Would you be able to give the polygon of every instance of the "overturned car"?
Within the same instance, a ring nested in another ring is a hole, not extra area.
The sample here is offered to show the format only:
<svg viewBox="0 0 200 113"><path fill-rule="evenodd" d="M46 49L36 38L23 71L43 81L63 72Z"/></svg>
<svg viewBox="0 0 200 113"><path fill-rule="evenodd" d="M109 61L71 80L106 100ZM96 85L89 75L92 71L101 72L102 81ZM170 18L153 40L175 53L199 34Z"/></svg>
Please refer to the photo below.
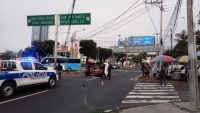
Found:
<svg viewBox="0 0 200 113"><path fill-rule="evenodd" d="M88 76L92 76L99 77L103 78L103 76L107 76L108 72L108 64L106 63L96 62L98 63L89 63L88 66L87 70L85 72L86 78Z"/></svg>

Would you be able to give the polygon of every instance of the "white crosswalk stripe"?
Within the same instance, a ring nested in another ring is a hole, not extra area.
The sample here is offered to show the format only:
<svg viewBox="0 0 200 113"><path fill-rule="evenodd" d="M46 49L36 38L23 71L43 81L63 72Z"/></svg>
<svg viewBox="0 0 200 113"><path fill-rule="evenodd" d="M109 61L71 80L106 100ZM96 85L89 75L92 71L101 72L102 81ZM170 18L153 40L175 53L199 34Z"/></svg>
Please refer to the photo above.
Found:
<svg viewBox="0 0 200 113"><path fill-rule="evenodd" d="M180 102L181 100L176 91L175 91L172 83L167 83L166 87L165 85L162 86L158 83L136 83L136 84L133 90L131 90L122 102L122 103L126 103L143 104L160 103L173 102Z"/></svg>

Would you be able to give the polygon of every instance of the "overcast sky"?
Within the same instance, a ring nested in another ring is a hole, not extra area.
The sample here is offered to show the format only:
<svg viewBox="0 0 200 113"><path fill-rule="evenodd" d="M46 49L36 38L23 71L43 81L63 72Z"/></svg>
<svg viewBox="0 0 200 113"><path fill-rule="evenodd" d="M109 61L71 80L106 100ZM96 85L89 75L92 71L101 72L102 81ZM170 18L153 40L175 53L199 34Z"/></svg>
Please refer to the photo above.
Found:
<svg viewBox="0 0 200 113"><path fill-rule="evenodd" d="M37 15L60 14L67 14L72 4L72 0L0 0L0 47L0 52L4 52L6 50L18 51L27 47L31 45L31 39L32 27L27 27L27 15ZM91 25L80 25L72 26L70 32L72 33L77 30L86 29L85 31L77 32L77 39L83 36L106 23L118 16L128 9L128 8L138 0L76 0L75 8L73 13L91 13ZM117 46L118 34L123 38L131 36L151 36L156 32L150 19L148 13L143 14L136 19L121 27L113 27L109 30L105 30L102 34L96 35L91 39L96 41L98 46L106 47L111 46ZM177 0L164 0L164 7L166 12L163 13L163 30L165 30L170 18ZM182 30L187 30L186 4L186 0L183 0L182 6L177 29L176 30L176 34ZM149 11L158 33L160 32L160 11L158 7L154 6L152 10L149 9ZM59 37L58 41L63 44L67 36L67 31L69 26L59 26ZM130 15L145 7L145 5L143 4L138 7L132 10L121 17L116 22L128 17ZM200 0L194 0L194 19L196 20L200 17L196 17L200 9ZM50 39L55 40L55 27L51 25L50 30ZM168 39L165 44L166 48L170 46ZM140 0L137 4L132 7L134 7L142 3L144 0ZM97 31L87 36L91 36L99 31ZM139 15L135 15L131 17L134 18ZM196 26L196 30L200 28L199 26ZM83 39L86 38L88 37L83 37ZM123 23L118 25L125 24Z"/></svg>

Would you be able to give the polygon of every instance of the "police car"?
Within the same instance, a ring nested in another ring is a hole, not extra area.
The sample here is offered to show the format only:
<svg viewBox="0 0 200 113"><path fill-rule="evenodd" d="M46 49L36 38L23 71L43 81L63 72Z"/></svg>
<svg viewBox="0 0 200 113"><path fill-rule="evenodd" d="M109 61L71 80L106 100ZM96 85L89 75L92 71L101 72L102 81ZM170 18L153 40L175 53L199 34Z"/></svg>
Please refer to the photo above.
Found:
<svg viewBox="0 0 200 113"><path fill-rule="evenodd" d="M59 79L59 78L55 70L49 70L43 65L37 62L24 61L10 60L3 60L1 61L0 62L1 69L0 72L0 95L3 97L9 97L13 95L16 89L16 88L31 85L44 83L48 84L49 87L54 87Z"/></svg>

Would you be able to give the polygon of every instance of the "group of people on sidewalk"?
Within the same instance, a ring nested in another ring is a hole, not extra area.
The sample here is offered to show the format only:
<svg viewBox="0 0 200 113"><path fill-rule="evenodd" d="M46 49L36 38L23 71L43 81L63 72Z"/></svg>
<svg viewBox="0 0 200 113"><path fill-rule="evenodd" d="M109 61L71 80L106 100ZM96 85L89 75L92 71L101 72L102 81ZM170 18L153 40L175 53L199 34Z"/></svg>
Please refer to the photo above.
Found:
<svg viewBox="0 0 200 113"><path fill-rule="evenodd" d="M160 84L161 86L163 81L166 87L166 79L168 71L168 67L163 63L163 65L159 68L161 69L157 68L156 64L154 64L152 70L152 74L155 81L159 76L160 80ZM181 82L185 83L187 82L187 78L186 76L188 72L187 73L187 68L186 66L182 66L181 68L180 81ZM148 78L149 80L149 75L151 67L150 67L148 63L147 63L145 67L144 63L142 63L141 66L143 74L143 76Z"/></svg>

